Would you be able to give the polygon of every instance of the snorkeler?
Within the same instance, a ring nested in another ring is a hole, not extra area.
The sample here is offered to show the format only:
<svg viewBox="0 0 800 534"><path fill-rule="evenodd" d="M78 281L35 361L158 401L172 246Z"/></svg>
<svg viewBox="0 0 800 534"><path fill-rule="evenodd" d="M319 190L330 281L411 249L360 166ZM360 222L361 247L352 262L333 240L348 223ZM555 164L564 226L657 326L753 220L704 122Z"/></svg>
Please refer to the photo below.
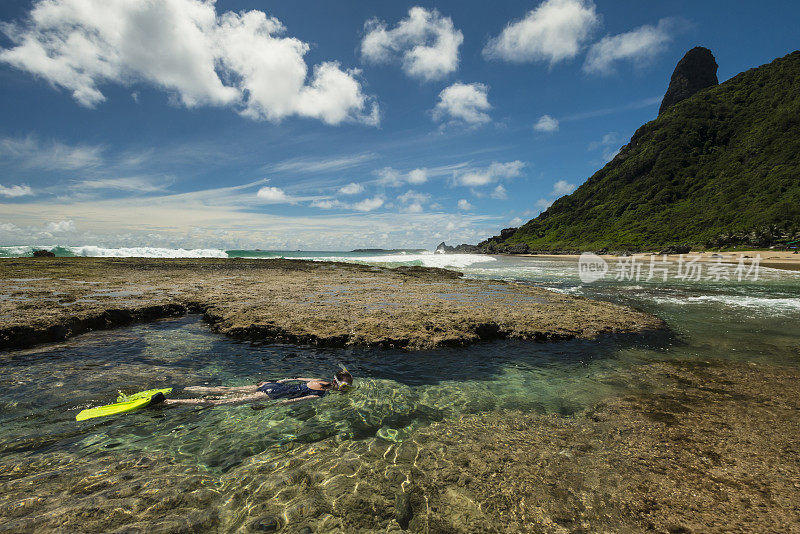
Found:
<svg viewBox="0 0 800 534"><path fill-rule="evenodd" d="M183 388L187 392L216 395L211 397L184 399L164 399L162 404L169 405L187 404L212 406L256 402L267 400L280 400L280 404L287 404L320 398L324 396L330 391L337 391L344 392L351 388L353 383L353 376L344 368L335 374L332 381L308 378L297 378L263 382L256 385L233 387L212 387L194 386ZM288 384L291 382L303 382L300 384Z"/></svg>

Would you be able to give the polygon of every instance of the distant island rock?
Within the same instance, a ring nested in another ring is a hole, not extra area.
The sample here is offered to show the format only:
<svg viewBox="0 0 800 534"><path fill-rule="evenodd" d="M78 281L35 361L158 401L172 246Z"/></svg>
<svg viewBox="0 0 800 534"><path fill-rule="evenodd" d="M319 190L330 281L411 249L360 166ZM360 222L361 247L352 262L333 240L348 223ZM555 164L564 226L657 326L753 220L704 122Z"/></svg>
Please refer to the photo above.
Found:
<svg viewBox="0 0 800 534"><path fill-rule="evenodd" d="M37 250L33 251L33 257L53 257L57 256L51 251L50 251L42 249L41 250Z"/></svg>
<svg viewBox="0 0 800 534"><path fill-rule="evenodd" d="M718 85L717 71L718 66L712 53L709 49L698 46L688 51L677 65L671 77L670 83L659 110L659 115L675 104L692 96L701 90Z"/></svg>

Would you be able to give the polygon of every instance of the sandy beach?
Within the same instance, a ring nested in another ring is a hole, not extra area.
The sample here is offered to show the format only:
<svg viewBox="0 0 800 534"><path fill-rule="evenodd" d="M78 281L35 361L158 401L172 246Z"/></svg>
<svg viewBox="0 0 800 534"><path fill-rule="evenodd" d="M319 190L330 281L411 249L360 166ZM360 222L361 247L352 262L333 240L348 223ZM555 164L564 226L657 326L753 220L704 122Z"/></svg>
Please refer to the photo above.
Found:
<svg viewBox="0 0 800 534"><path fill-rule="evenodd" d="M737 264L742 257L749 264L756 258L760 257L759 265L764 267L796 271L800 270L800 255L789 251L742 250L733 252L713 252L709 251L697 252L691 252L681 255L674 254L666 255L656 255L648 253L638 253L630 255L638 260L649 262L652 256L657 256L658 260L665 259L669 262L675 263L681 260L688 261L695 260L701 262L720 262L728 264ZM576 254L523 254L519 256L530 257L572 259L578 261L580 255ZM608 261L620 258L618 255L609 254L600 256Z"/></svg>

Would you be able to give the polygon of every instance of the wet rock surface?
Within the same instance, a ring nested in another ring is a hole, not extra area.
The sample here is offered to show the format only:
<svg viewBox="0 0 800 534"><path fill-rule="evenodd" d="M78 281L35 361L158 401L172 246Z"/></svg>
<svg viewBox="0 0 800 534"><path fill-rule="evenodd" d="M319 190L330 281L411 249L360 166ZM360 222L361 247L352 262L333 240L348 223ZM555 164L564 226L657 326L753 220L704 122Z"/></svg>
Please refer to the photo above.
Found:
<svg viewBox="0 0 800 534"><path fill-rule="evenodd" d="M662 328L660 319L614 304L563 295L531 286L498 281L465 280L452 270L416 267L383 268L360 265L289 260L186 259L24 258L0 261L0 349L22 348L45 342L61 341L82 332L201 311L217 333L249 340L277 340L329 346L397 347L419 349L448 345L462 345L488 339L506 338L545 341L575 338L592 338L605 333L625 333Z"/></svg>

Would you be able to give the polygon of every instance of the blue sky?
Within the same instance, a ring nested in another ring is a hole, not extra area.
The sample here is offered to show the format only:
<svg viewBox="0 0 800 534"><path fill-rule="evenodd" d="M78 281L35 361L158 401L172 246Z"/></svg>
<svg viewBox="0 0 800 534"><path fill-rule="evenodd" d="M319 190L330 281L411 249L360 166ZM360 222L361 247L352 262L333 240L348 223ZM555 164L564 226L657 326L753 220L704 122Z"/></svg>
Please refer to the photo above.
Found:
<svg viewBox="0 0 800 534"><path fill-rule="evenodd" d="M439 242L475 242L536 215L554 199L573 190L606 163L639 126L655 117L675 64L689 48L702 44L716 55L720 81L797 49L800 7L796 2L665 2L565 0L522 2L306 2L166 0L51 0L47 3L5 0L0 7L0 245L39 244L336 250L358 247L433 247Z"/></svg>

